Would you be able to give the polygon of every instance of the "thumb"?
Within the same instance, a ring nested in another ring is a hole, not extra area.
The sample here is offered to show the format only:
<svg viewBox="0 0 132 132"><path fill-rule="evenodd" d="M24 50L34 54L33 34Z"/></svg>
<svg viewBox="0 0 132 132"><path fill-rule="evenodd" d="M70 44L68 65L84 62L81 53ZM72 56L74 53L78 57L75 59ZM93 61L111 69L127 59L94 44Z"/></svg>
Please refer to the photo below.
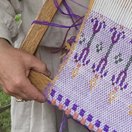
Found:
<svg viewBox="0 0 132 132"><path fill-rule="evenodd" d="M30 68L31 68L36 71L42 73L43 73L48 76L52 75L51 74L51 72L47 69L47 65L45 63L33 56L32 55L32 60L30 64Z"/></svg>

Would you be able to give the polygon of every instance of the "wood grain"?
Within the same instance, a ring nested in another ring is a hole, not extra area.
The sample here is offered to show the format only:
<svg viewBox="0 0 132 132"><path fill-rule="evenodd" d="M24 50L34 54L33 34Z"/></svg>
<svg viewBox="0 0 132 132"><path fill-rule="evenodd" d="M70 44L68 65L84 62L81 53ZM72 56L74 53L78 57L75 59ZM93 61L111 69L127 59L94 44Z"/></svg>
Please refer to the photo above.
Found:
<svg viewBox="0 0 132 132"><path fill-rule="evenodd" d="M51 79L44 75L35 71L31 70L30 74L29 75L29 79L36 88L42 93L44 92L44 87L46 87L47 86L50 81L51 83Z"/></svg>
<svg viewBox="0 0 132 132"><path fill-rule="evenodd" d="M33 24L30 29L21 46L20 45L20 49L31 54L34 54L41 40L46 32L48 28L49 27L45 25ZM35 20L51 22L53 18L57 11L57 9L54 4L53 0L46 0L46 1L39 13ZM31 82L39 91L43 93L44 90L43 90L46 85L47 87L47 85L51 80L51 79L42 74L36 72L32 70L31 69L29 76L29 78ZM63 0L57 0L59 5L60 5Z"/></svg>

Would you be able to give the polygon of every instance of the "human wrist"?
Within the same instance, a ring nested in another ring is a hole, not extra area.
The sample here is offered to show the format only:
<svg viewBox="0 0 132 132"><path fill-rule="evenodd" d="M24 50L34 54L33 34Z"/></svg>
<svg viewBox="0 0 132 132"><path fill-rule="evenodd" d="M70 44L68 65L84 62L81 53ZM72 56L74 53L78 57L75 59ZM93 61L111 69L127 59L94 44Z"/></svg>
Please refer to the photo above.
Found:
<svg viewBox="0 0 132 132"><path fill-rule="evenodd" d="M3 45L11 46L9 42L9 41L4 38L0 38L0 43L1 47Z"/></svg>

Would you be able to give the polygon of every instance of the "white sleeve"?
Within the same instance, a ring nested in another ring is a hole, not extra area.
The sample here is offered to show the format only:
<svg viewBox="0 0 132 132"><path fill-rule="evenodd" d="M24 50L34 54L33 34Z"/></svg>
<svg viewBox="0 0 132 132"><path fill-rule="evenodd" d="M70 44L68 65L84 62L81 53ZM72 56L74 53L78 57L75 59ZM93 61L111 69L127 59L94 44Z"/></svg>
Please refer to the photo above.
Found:
<svg viewBox="0 0 132 132"><path fill-rule="evenodd" d="M19 10L15 10L14 6L12 5L19 4L19 2L18 2L19 0L15 1L17 0L0 0L0 38L3 38L7 39L12 45L12 38L13 38L17 35L18 31L18 27L15 21L15 17L16 13Z"/></svg>

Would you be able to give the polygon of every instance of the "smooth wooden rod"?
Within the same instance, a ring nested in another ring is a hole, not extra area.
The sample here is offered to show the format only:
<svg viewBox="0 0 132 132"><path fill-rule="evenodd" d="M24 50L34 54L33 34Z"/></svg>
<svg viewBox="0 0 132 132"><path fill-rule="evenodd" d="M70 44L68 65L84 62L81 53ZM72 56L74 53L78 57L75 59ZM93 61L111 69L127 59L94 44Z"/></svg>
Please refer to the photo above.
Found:
<svg viewBox="0 0 132 132"><path fill-rule="evenodd" d="M45 25L33 24L30 29L28 33L20 47L20 49L31 54L34 54L41 40L46 32L48 28L49 27ZM54 4L53 0L46 0L46 1L43 6L35 20L51 22L57 11L57 9ZM48 85L47 84L51 81L51 79L42 74L35 71L31 70L29 75L29 79L34 86L41 92L43 93L44 91L44 87ZM63 0L57 0L59 5L60 5Z"/></svg>

